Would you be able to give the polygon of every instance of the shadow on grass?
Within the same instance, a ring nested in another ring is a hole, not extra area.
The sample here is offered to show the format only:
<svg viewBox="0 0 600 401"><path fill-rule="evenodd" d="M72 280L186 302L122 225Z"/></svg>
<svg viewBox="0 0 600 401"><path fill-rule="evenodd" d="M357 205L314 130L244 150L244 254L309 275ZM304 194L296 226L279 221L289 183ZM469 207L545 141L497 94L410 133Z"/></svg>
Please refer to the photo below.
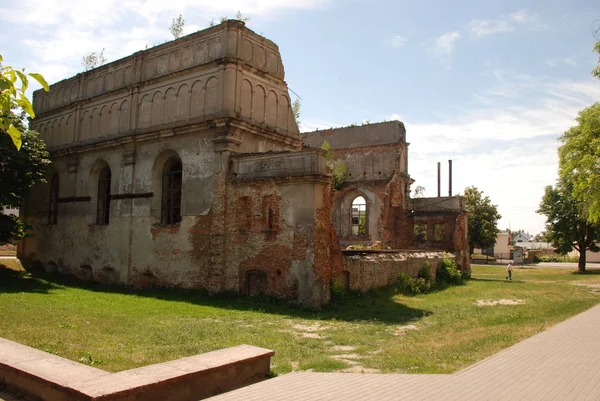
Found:
<svg viewBox="0 0 600 401"><path fill-rule="evenodd" d="M8 273L5 279L0 284L0 292L47 292L51 289L77 288L90 291L153 298L165 301L184 302L192 304L232 310L257 312L282 315L304 319L325 320L335 319L342 321L376 321L388 324L401 324L433 314L428 311L409 307L393 300L394 294L392 289L383 289L362 294L357 293L318 309L307 308L282 299L264 296L249 298L233 293L209 294L201 290L186 290L169 288L137 289L107 285L94 282L83 281L73 277L57 274L51 274L41 271L29 271L34 277L28 278L30 274L6 269L18 274Z"/></svg>
<svg viewBox="0 0 600 401"><path fill-rule="evenodd" d="M521 284L525 282L518 280L513 279L513 280L485 278L475 278L471 277L470 281L491 282L498 282L517 283Z"/></svg>
<svg viewBox="0 0 600 401"><path fill-rule="evenodd" d="M34 278L28 273L24 271L18 271L10 268L0 262L0 293L18 293L22 292L43 293L47 293L51 290L59 287L52 283Z"/></svg>
<svg viewBox="0 0 600 401"><path fill-rule="evenodd" d="M577 270L571 273L573 275L600 275L600 269L588 269L584 271L581 271Z"/></svg>

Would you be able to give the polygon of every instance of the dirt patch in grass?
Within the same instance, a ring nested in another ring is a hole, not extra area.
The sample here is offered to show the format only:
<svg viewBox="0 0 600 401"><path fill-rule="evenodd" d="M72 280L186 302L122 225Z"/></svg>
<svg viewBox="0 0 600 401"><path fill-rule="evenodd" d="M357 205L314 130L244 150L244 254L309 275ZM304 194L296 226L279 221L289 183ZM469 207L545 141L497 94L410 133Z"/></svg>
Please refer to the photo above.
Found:
<svg viewBox="0 0 600 401"><path fill-rule="evenodd" d="M316 323L311 325L299 324L294 325L293 328L298 331L305 332L316 332L323 331L328 329L328 327L324 326L322 326L318 323Z"/></svg>
<svg viewBox="0 0 600 401"><path fill-rule="evenodd" d="M399 336L405 334L407 331L418 330L418 328L416 325L412 324L410 324L406 325L400 326L395 329L394 334L395 336Z"/></svg>
<svg viewBox="0 0 600 401"><path fill-rule="evenodd" d="M572 283L572 285L587 288L589 292L590 293L596 295L600 295L600 284L592 284L576 283Z"/></svg>
<svg viewBox="0 0 600 401"><path fill-rule="evenodd" d="M352 346L338 346L340 345L331 347L332 352L333 351L342 352L346 352L355 351L356 349L356 347Z"/></svg>
<svg viewBox="0 0 600 401"><path fill-rule="evenodd" d="M486 306L505 305L520 305L524 303L524 301L522 300L508 299L502 299L498 300L479 300L475 301L475 304L479 306Z"/></svg>

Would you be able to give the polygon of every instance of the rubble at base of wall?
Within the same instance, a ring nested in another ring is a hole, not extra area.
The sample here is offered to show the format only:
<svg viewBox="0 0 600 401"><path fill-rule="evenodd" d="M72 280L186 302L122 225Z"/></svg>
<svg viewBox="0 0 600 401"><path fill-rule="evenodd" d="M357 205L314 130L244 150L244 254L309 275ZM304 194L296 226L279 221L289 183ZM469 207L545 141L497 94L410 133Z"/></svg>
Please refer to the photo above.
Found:
<svg viewBox="0 0 600 401"><path fill-rule="evenodd" d="M348 290L363 291L385 287L393 284L400 273L405 273L416 277L421 269L425 266L429 265L431 277L435 280L436 270L442 259L449 254L441 251L344 251L344 274Z"/></svg>

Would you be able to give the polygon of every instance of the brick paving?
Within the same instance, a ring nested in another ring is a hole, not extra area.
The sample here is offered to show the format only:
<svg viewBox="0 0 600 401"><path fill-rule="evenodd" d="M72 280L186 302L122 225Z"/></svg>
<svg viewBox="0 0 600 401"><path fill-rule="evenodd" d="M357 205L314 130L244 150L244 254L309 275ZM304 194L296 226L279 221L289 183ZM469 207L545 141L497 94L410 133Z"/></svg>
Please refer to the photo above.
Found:
<svg viewBox="0 0 600 401"><path fill-rule="evenodd" d="M285 375L211 398L210 401L238 401L271 400L302 401L309 400L345 401L360 400L504 400L508 401L525 400L600 400L600 304L547 330L454 374L445 375L368 374L299 372Z"/></svg>

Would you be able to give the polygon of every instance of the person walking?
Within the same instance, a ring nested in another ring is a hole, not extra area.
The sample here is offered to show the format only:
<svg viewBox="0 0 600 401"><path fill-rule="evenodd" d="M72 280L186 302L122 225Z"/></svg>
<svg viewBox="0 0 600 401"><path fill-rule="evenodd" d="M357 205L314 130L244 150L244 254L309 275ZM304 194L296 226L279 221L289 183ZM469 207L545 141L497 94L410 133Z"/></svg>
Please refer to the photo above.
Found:
<svg viewBox="0 0 600 401"><path fill-rule="evenodd" d="M507 275L505 279L508 280L512 281L512 264L510 261L507 266Z"/></svg>

